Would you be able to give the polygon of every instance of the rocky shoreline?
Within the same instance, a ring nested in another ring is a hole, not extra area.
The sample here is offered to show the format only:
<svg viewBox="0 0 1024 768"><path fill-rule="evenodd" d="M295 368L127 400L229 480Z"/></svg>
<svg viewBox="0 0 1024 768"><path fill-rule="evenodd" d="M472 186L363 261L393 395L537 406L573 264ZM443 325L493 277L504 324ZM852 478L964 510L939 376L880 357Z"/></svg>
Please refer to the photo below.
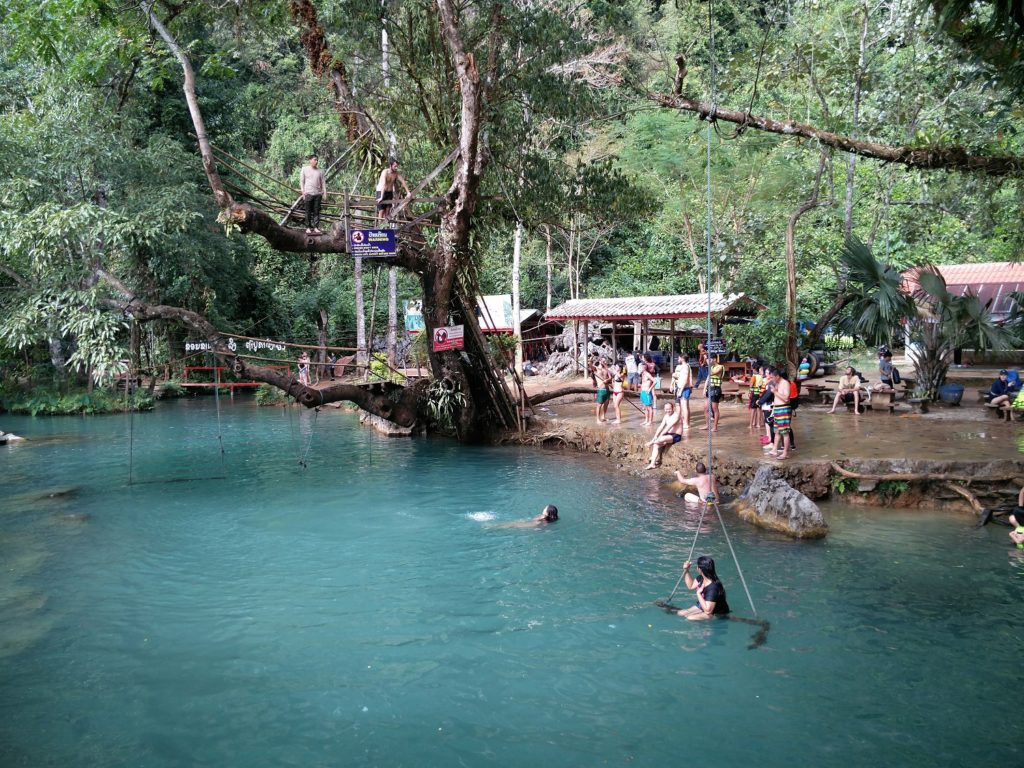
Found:
<svg viewBox="0 0 1024 768"><path fill-rule="evenodd" d="M1019 490L1024 484L1024 461L1015 459L989 460L945 460L918 458L888 459L845 457L838 463L825 459L793 458L784 462L732 455L723 450L713 450L715 472L724 495L738 496L751 485L760 467L771 466L774 474L814 502L839 497L846 503L896 508L947 509L977 513L978 507L954 485L967 492L982 508L995 508L1014 503ZM650 451L647 434L632 430L611 430L595 425L591 427L570 420L538 420L524 435L507 435L501 442L535 445L603 456L619 471L638 476L656 476L667 482L673 480L676 469L690 475L696 461L707 460L707 445L699 441L678 444L665 453L662 465L654 470L645 470ZM847 477L840 470L865 477Z"/></svg>

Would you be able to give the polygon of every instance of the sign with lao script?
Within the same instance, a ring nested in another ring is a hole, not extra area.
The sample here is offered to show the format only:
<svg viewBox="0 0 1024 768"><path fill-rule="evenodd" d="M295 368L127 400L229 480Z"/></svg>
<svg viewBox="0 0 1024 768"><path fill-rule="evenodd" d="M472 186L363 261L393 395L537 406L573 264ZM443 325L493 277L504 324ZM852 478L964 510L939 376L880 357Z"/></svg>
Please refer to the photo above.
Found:
<svg viewBox="0 0 1024 768"><path fill-rule="evenodd" d="M433 333L433 351L437 352L455 349L460 349L464 348L464 337L463 333L464 329L463 325L436 328Z"/></svg>
<svg viewBox="0 0 1024 768"><path fill-rule="evenodd" d="M349 234L350 253L353 257L368 258L378 258L393 257L396 252L396 242L395 231L390 229L352 229Z"/></svg>
<svg viewBox="0 0 1024 768"><path fill-rule="evenodd" d="M726 354L727 350L726 340L722 339L710 339L706 344L706 350L709 355L713 356Z"/></svg>

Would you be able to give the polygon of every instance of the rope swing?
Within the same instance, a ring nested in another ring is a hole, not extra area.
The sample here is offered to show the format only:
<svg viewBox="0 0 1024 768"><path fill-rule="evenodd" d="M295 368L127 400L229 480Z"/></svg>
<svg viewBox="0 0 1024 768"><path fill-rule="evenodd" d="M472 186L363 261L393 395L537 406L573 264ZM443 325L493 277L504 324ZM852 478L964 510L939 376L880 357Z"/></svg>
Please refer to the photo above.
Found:
<svg viewBox="0 0 1024 768"><path fill-rule="evenodd" d="M128 486L156 484L163 484L211 480L227 480L226 457L223 435L219 394L219 372L216 357L212 357L212 365L214 372L214 394L217 422L217 439L220 457L221 474L215 475L190 477L188 476L138 481L134 479L134 423L135 403L129 395L129 390L134 382L137 371L134 366L129 366L128 377L125 381L126 404L129 416L129 443Z"/></svg>
<svg viewBox="0 0 1024 768"><path fill-rule="evenodd" d="M711 112L707 119L706 140L706 219L705 236L707 303L706 326L706 351L710 355L712 336L712 236L713 228L712 143L712 132L714 128L714 114L717 103L717 95L713 0L708 1L709 41L709 77ZM708 414L707 470L712 482L711 489L701 502L701 513L686 562L692 561L703 522L709 507L714 509L754 616L757 612L735 551L728 534L715 492L713 452L713 439L711 406L710 397L707 402ZM760 646L766 641L770 623L763 620L737 617L730 614L727 618L761 627L754 635L748 648L752 649ZM654 604L672 613L679 609L671 603L685 577L685 570L680 576L668 598Z"/></svg>

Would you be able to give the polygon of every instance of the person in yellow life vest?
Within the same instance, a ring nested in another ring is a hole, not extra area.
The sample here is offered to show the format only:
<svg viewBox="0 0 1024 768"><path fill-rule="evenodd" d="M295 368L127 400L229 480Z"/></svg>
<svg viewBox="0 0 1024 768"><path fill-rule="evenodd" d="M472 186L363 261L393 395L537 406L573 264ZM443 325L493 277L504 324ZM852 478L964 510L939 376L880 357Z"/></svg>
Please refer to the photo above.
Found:
<svg viewBox="0 0 1024 768"><path fill-rule="evenodd" d="M763 412L761 408L758 404L758 400L763 393L767 382L763 372L763 368L759 363L755 363L750 377L749 386L748 410L750 411L750 417L749 426L759 429L763 424Z"/></svg>
<svg viewBox="0 0 1024 768"><path fill-rule="evenodd" d="M723 397L722 386L725 374L725 368L721 363L720 357L716 356L710 369L705 392L708 404L708 422L704 429L709 429L717 433L720 414L720 403Z"/></svg>

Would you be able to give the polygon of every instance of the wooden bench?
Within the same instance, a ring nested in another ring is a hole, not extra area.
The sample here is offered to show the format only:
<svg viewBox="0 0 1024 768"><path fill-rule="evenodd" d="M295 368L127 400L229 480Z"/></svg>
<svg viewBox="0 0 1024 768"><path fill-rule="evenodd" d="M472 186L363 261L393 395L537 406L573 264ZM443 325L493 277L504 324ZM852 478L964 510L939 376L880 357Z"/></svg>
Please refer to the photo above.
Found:
<svg viewBox="0 0 1024 768"><path fill-rule="evenodd" d="M874 410L881 410L888 409L889 413L893 414L896 408L895 401L896 392L892 390L880 390L872 393L869 405Z"/></svg>

